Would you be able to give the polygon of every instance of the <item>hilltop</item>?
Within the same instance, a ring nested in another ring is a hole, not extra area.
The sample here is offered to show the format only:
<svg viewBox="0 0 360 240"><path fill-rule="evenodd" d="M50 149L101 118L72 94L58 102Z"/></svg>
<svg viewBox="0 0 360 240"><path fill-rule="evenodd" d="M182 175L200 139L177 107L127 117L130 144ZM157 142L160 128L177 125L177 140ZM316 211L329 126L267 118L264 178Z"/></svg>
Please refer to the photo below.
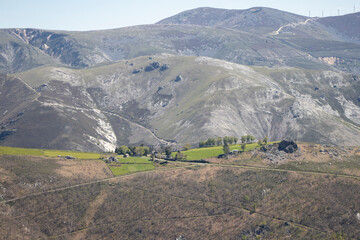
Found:
<svg viewBox="0 0 360 240"><path fill-rule="evenodd" d="M211 26L219 28L225 28L255 33L256 35L270 33L287 24L301 22L306 20L306 17L270 8L262 7L255 7L245 10L232 10L212 8L199 8L182 12L176 15L160 21L156 24L196 25L207 26Z"/></svg>

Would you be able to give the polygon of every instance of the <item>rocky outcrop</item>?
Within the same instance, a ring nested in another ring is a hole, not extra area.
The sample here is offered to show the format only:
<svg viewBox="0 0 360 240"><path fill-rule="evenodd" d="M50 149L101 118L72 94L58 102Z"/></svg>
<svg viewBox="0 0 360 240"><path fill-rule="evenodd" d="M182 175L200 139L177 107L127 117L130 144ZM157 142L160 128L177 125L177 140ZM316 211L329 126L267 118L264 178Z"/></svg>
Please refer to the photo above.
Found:
<svg viewBox="0 0 360 240"><path fill-rule="evenodd" d="M295 141L289 140L282 140L281 142L268 145L269 146L262 146L260 149L261 152L264 152L264 158L268 160L273 164L278 164L283 162L289 159L293 159L294 160L298 157L302 155L301 149L298 146Z"/></svg>
<svg viewBox="0 0 360 240"><path fill-rule="evenodd" d="M174 81L174 82L178 82L182 80L182 79L181 75L178 75L178 77L177 75Z"/></svg>
<svg viewBox="0 0 360 240"><path fill-rule="evenodd" d="M155 70L155 69L159 69L160 67L160 63L158 62L153 62L151 63L147 66L145 68L145 72L149 72Z"/></svg>
<svg viewBox="0 0 360 240"><path fill-rule="evenodd" d="M279 151L283 151L287 153L291 153L295 152L298 148L297 144L294 141L290 140L283 140L279 143L278 144L278 149Z"/></svg>

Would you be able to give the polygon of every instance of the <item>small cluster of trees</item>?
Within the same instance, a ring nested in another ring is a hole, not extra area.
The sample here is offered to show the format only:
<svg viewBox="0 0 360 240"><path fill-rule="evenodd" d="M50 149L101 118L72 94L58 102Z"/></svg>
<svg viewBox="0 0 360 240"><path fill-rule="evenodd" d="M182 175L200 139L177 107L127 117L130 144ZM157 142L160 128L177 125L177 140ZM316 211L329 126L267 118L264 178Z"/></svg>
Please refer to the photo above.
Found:
<svg viewBox="0 0 360 240"><path fill-rule="evenodd" d="M223 144L231 145L232 144L236 144L238 140L238 138L236 137L224 136L226 137L221 138L223 137L213 138L209 138L205 141L201 141L199 142L199 146L200 148L204 147L219 146Z"/></svg>
<svg viewBox="0 0 360 240"><path fill-rule="evenodd" d="M254 142L256 138L254 136L250 135L245 135L241 137L241 142L244 143L250 143Z"/></svg>
<svg viewBox="0 0 360 240"><path fill-rule="evenodd" d="M258 141L258 145L261 146L262 145L266 145L268 142L268 137L264 137L263 139L259 139Z"/></svg>
<svg viewBox="0 0 360 240"><path fill-rule="evenodd" d="M176 160L186 160L186 155L180 151L177 151L177 152L174 158ZM172 150L171 146L168 146L164 149L165 153L165 154L168 159L171 158Z"/></svg>
<svg viewBox="0 0 360 240"><path fill-rule="evenodd" d="M153 147L149 147L141 145L139 146L129 146L123 145L116 148L115 151L118 155L124 155L128 154L130 156L146 156L150 154L153 159L156 157L161 158L161 155L164 153L168 159L171 158L172 153L172 149L171 146L166 146L165 148L161 148L159 153L155 153ZM180 152L180 151L176 154L175 159L178 160L182 160L186 159L186 155Z"/></svg>
<svg viewBox="0 0 360 240"><path fill-rule="evenodd" d="M172 150L171 146L166 146L164 150L166 157L169 158L171 157Z"/></svg>
<svg viewBox="0 0 360 240"><path fill-rule="evenodd" d="M183 151L187 151L187 150L191 149L191 144L188 143L183 146Z"/></svg>
<svg viewBox="0 0 360 240"><path fill-rule="evenodd" d="M255 137L254 137L251 135L245 135L241 137L241 143L242 141L241 147L244 152L245 150L247 142L248 143L253 143L255 141ZM258 141L258 145L260 146L265 145L268 143L268 137L264 137L263 139L259 139Z"/></svg>
<svg viewBox="0 0 360 240"><path fill-rule="evenodd" d="M242 141L241 148L243 152L244 152L246 148L246 144L249 143L251 143L255 141L255 137L251 135L245 135L241 137L241 143ZM222 141L224 142L223 147L224 155L226 156L230 153L230 149L229 145L227 141ZM258 145L260 146L265 145L268 143L268 137L264 137L263 139L259 139L258 141Z"/></svg>
<svg viewBox="0 0 360 240"><path fill-rule="evenodd" d="M175 160L186 160L186 155L180 151L178 151L175 156Z"/></svg>
<svg viewBox="0 0 360 240"><path fill-rule="evenodd" d="M116 148L115 151L118 155L123 155L128 154L131 156L145 156L149 154L150 152L150 148L146 146L129 146L123 145L121 146Z"/></svg>

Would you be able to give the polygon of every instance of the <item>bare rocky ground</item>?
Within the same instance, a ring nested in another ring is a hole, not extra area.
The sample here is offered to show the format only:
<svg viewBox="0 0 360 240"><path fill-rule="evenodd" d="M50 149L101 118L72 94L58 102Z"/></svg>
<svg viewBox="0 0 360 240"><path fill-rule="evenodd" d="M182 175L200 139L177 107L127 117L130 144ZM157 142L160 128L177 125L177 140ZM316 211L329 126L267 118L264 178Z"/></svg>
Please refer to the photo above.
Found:
<svg viewBox="0 0 360 240"><path fill-rule="evenodd" d="M360 149L357 147L341 147L325 144L318 144L300 143L296 143L297 147L293 152L287 152L280 150L278 144L269 145L266 149L256 149L236 155L231 155L226 159L212 158L207 160L212 163L221 164L233 164L251 166L299 171L304 171L324 173L338 174L360 176L359 166L360 168Z"/></svg>

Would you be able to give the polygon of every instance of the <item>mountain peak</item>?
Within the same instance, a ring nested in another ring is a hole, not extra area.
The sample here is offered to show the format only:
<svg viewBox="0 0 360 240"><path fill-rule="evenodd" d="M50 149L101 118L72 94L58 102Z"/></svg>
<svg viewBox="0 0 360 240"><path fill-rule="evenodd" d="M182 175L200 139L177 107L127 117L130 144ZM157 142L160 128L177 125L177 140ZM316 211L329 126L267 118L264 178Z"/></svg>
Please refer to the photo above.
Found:
<svg viewBox="0 0 360 240"><path fill-rule="evenodd" d="M283 25L295 22L305 21L306 17L270 8L262 7L254 7L243 10L233 10L203 7L182 12L176 15L160 21L156 24L181 24L190 25L211 26L251 32L259 32L267 33L273 31Z"/></svg>

